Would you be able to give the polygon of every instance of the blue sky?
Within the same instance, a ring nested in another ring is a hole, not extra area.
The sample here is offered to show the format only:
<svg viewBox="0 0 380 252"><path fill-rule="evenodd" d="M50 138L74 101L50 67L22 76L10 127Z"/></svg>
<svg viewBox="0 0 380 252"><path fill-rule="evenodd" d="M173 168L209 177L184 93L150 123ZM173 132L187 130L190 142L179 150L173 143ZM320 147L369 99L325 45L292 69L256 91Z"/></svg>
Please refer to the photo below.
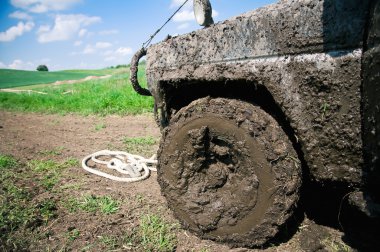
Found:
<svg viewBox="0 0 380 252"><path fill-rule="evenodd" d="M154 31L162 25L184 0L0 0L0 68L7 68L33 70L40 64L46 64L50 70L75 69L96 69L119 64L128 64L133 53L138 50ZM265 5L276 2L276 0L211 0L213 10L214 20L218 22ZM191 0L157 36L153 42L158 42L167 36L186 33L202 28L195 21L192 11L192 0Z"/></svg>

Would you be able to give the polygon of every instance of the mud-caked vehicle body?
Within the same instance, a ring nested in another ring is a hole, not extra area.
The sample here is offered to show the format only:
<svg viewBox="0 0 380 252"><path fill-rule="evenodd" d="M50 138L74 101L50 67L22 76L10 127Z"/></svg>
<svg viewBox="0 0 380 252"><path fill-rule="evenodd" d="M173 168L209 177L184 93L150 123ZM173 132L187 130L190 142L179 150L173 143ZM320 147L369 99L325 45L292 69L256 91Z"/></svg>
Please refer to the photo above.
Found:
<svg viewBox="0 0 380 252"><path fill-rule="evenodd" d="M261 246L276 235L281 226L289 219L297 205L302 183L334 184L337 188L344 189L350 202L369 216L376 216L376 201L379 202L380 95L379 88L380 1L352 0L284 0L191 33L171 38L149 47L147 51L146 71L149 88L145 92L154 96L157 120L162 128L163 134L158 153L158 181L171 209L184 227L205 238L226 242L233 246Z"/></svg>

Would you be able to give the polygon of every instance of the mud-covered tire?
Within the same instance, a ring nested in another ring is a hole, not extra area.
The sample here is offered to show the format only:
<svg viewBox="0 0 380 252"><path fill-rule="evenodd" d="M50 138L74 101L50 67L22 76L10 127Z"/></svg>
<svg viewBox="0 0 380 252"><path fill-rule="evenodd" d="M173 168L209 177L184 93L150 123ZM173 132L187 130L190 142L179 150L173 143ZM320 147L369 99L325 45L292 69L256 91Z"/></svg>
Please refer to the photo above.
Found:
<svg viewBox="0 0 380 252"><path fill-rule="evenodd" d="M277 234L280 226L290 217L299 197L299 190L301 183L301 171L298 158L290 140L276 121L259 107L242 101L222 98L202 98L181 109L172 119L169 125L164 131L158 154L158 179L162 193L166 198L169 206L184 227L196 233L201 237L227 243L231 246L246 246L251 247L263 245Z"/></svg>

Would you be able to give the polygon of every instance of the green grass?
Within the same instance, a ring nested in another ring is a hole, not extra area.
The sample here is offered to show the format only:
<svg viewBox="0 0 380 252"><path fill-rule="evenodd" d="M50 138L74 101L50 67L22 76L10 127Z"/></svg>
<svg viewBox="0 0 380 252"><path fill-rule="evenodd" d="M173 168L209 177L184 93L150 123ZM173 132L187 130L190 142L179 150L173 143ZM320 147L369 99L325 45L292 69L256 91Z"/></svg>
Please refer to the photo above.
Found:
<svg viewBox="0 0 380 252"><path fill-rule="evenodd" d="M100 75L106 75L113 74L124 73L128 71L128 68L113 69L109 69L80 69L74 70L76 69L68 70L64 70L59 72L69 73L73 73L84 74L88 76L93 75L95 76Z"/></svg>
<svg viewBox="0 0 380 252"><path fill-rule="evenodd" d="M70 158L62 162L58 162L53 160L31 160L28 164L29 167L38 172L47 171L53 171L58 172L64 169L78 165L78 161L76 159Z"/></svg>
<svg viewBox="0 0 380 252"><path fill-rule="evenodd" d="M103 244L110 250L116 249L118 244L118 238L113 236L106 235L104 236L100 236L99 239L102 244Z"/></svg>
<svg viewBox="0 0 380 252"><path fill-rule="evenodd" d="M119 202L115 200L110 197L106 196L107 197L101 197L99 203L100 212L106 214L111 214L117 212L119 209L120 202Z"/></svg>
<svg viewBox="0 0 380 252"><path fill-rule="evenodd" d="M32 238L30 235L33 229L47 222L56 216L56 205L55 201L51 199L47 199L40 201L32 201L38 191L37 187L33 182L35 177L32 171L22 171L23 166L10 156L0 154L0 179L1 183L0 190L0 251L17 251L27 248Z"/></svg>
<svg viewBox="0 0 380 252"><path fill-rule="evenodd" d="M15 183L15 180L21 180L20 175L16 172L18 164L11 156L0 155L0 166L1 170L0 175L1 184L0 191L0 230L2 230L0 233L0 241L5 239L9 237L8 235L15 231L20 227L25 225L31 221L33 217L34 210L31 208L26 206L25 202L30 198L30 193L22 187Z"/></svg>
<svg viewBox="0 0 380 252"><path fill-rule="evenodd" d="M106 124L104 123L98 123L100 124L96 124L94 128L96 132L97 131L98 131L102 129L106 128Z"/></svg>
<svg viewBox="0 0 380 252"><path fill-rule="evenodd" d="M329 109L330 109L330 107L328 103L324 102L321 106L320 108L321 112L321 120L323 121L325 119Z"/></svg>
<svg viewBox="0 0 380 252"><path fill-rule="evenodd" d="M50 190L58 183L61 177L61 174L63 170L68 168L73 167L78 165L78 161L75 159L67 159L67 160L63 162L59 162L52 160L32 160L26 164L32 170L41 176L39 180L41 187L42 185L45 189Z"/></svg>
<svg viewBox="0 0 380 252"><path fill-rule="evenodd" d="M69 231L68 231L66 235L68 240L72 242L73 241L77 239L80 235L80 231L74 228L75 229L73 229Z"/></svg>
<svg viewBox="0 0 380 252"><path fill-rule="evenodd" d="M43 87L35 87L31 86L26 88L47 93L46 95L33 93L8 93L0 92L0 108L13 111L37 112L44 113L58 113L60 114L73 113L84 115L96 114L100 115L115 114L125 115L128 114L138 114L153 111L153 98L138 95L133 89L129 82L127 73L120 73L108 79L86 81L82 83L69 85L69 84L55 86L51 85ZM146 87L146 80L143 78L144 74L143 66L139 74L140 83Z"/></svg>
<svg viewBox="0 0 380 252"><path fill-rule="evenodd" d="M125 137L123 141L127 146L133 146L133 147L137 145L141 145L145 146L154 145L157 141L156 139L150 136L146 136L144 137Z"/></svg>
<svg viewBox="0 0 380 252"><path fill-rule="evenodd" d="M350 247L341 241L334 240L332 237L328 237L321 241L321 244L325 246L325 249L327 249L327 251L334 252L349 252L353 251Z"/></svg>
<svg viewBox="0 0 380 252"><path fill-rule="evenodd" d="M119 210L120 202L116 200L109 196L101 196L101 197L93 195L88 195L78 199L74 198L70 198L67 202L64 203L64 205L69 212L74 213L78 211L80 209L86 212L92 213L99 212L107 215L115 213Z"/></svg>
<svg viewBox="0 0 380 252"><path fill-rule="evenodd" d="M50 72L29 71L8 69L0 69L0 88L12 88L37 84L52 83L57 81L82 79L88 76L99 76L117 73L122 72L122 70L117 71L112 69L88 70L70 70Z"/></svg>
<svg viewBox="0 0 380 252"><path fill-rule="evenodd" d="M66 183L62 185L61 185L59 189L61 192L65 190L73 190L77 191L81 189L81 186L84 184L80 183Z"/></svg>
<svg viewBox="0 0 380 252"><path fill-rule="evenodd" d="M148 214L141 217L140 225L138 229L138 233L141 239L141 244L146 251L174 251L177 242L176 237L174 233L174 225L171 225L164 221L160 216L153 214Z"/></svg>
<svg viewBox="0 0 380 252"><path fill-rule="evenodd" d="M41 154L45 156L57 156L61 155L63 150L65 149L64 147L60 146L61 147L57 147L50 150L45 150L38 152Z"/></svg>
<svg viewBox="0 0 380 252"><path fill-rule="evenodd" d="M15 167L17 164L16 160L10 156L2 155L0 155L0 169L9 169Z"/></svg>
<svg viewBox="0 0 380 252"><path fill-rule="evenodd" d="M55 201L54 201L50 199L46 199L38 205L39 209L39 213L42 218L42 220L46 223L50 220L56 217L56 213L57 207Z"/></svg>
<svg viewBox="0 0 380 252"><path fill-rule="evenodd" d="M141 137L126 137L122 140L125 146L126 151L133 154L143 155L143 156L147 155L151 155L151 151L149 147L151 147L157 143L159 139L156 139L150 136L145 136Z"/></svg>

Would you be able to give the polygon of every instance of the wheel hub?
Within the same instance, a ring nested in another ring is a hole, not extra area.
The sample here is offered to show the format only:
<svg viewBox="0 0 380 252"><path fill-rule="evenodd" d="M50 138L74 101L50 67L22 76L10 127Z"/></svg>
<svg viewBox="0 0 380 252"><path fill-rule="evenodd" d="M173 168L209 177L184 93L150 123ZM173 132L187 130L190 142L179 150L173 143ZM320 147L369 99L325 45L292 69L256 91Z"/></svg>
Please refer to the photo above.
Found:
<svg viewBox="0 0 380 252"><path fill-rule="evenodd" d="M201 126L200 128L192 129L186 132L187 137L182 146L178 146L181 153L181 160L180 164L184 165L183 170L193 172L187 173L183 173L181 177L181 185L187 185L184 189L185 193L180 196L180 209L188 214L193 223L194 227L201 229L204 232L209 232L221 226L232 226L245 217L256 206L258 195L259 181L256 175L251 171L240 169L241 164L255 166L253 161L246 159L239 159L239 157L248 155L248 149L242 140L239 144L232 135L224 134L212 127L208 126Z"/></svg>

